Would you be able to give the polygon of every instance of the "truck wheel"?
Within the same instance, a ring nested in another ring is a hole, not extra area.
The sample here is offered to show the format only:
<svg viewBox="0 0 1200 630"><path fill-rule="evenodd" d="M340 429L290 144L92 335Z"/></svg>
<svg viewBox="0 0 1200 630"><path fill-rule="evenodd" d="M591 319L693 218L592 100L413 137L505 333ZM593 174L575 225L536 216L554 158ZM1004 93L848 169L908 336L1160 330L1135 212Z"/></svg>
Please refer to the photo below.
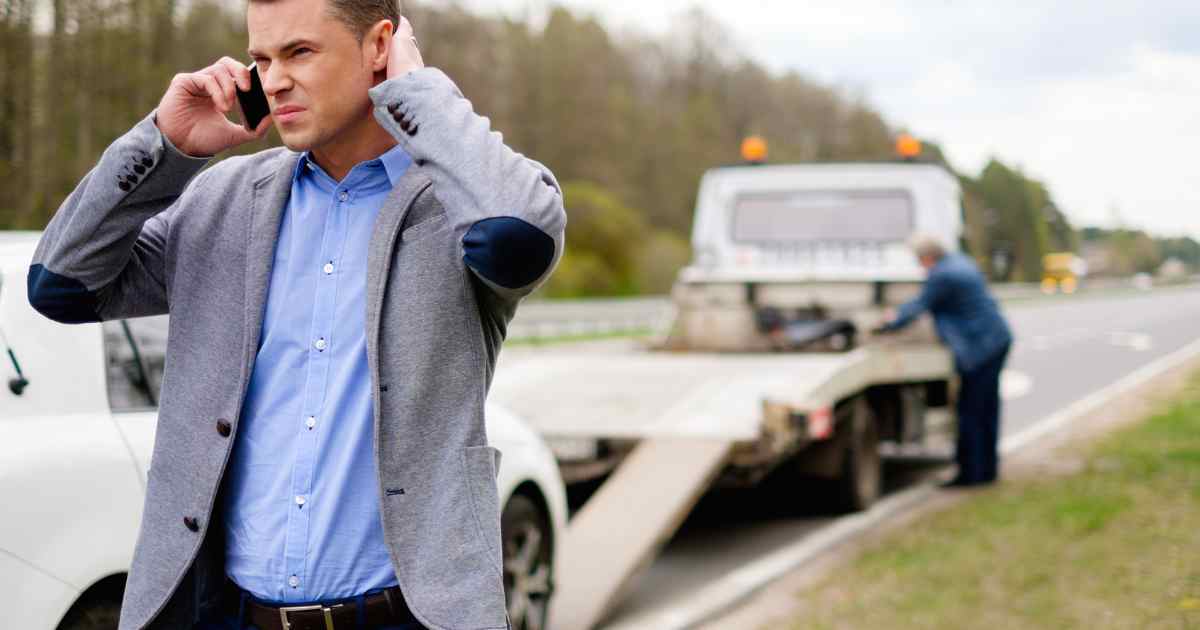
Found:
<svg viewBox="0 0 1200 630"><path fill-rule="evenodd" d="M848 404L847 413L854 414L843 424L851 433L846 441L846 450L843 458L842 473L838 480L836 494L839 507L846 511L859 511L867 509L878 499L881 490L882 462L879 450L879 435L878 428L865 399L858 397Z"/></svg>
<svg viewBox="0 0 1200 630"><path fill-rule="evenodd" d="M541 630L545 628L549 609L549 599L552 593L552 531L549 519L530 498L520 494L514 494L503 509L501 522L503 549L504 579L507 609L512 630Z"/></svg>

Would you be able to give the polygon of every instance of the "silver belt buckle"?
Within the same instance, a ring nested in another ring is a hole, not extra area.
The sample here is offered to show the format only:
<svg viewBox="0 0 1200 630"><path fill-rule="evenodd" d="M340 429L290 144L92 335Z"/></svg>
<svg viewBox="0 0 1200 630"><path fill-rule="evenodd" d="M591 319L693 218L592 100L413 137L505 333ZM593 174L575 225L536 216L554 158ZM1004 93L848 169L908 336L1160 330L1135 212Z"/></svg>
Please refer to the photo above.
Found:
<svg viewBox="0 0 1200 630"><path fill-rule="evenodd" d="M283 630L291 630L291 625L288 616L291 612L311 611L318 610L323 611L326 630L335 630L331 613L334 608L342 607L342 603L331 607L327 607L322 605L298 606L294 607L281 607L279 610L281 623Z"/></svg>

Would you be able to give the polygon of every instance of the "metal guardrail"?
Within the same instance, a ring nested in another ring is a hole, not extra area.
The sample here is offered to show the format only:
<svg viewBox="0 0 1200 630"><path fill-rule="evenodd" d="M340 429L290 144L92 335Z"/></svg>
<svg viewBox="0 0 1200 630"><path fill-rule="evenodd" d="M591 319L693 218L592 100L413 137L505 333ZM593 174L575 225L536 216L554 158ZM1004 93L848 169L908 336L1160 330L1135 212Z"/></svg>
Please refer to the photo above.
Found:
<svg viewBox="0 0 1200 630"><path fill-rule="evenodd" d="M522 304L509 328L508 338L516 340L534 340L595 337L645 332L664 333L674 319L675 309L668 295L656 295L625 298L550 299L533 299ZM1039 283L991 284L991 290L998 299L1004 301L1043 296ZM1130 279L1124 278L1089 279L1080 292L1100 291L1134 287Z"/></svg>
<svg viewBox="0 0 1200 630"><path fill-rule="evenodd" d="M674 317L675 309L668 295L628 298L607 298L568 300L532 300L522 304L509 328L509 339L549 339L553 338L598 336L648 331L653 332L666 331Z"/></svg>

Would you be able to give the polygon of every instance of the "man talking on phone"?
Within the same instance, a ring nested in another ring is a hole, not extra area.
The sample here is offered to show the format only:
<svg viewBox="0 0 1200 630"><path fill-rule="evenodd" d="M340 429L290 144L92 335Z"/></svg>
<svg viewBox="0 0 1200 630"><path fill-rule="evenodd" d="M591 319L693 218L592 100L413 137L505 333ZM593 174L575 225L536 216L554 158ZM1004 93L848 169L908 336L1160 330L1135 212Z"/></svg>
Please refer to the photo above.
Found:
<svg viewBox="0 0 1200 630"><path fill-rule="evenodd" d="M271 114L252 130L228 121L253 83L248 67L230 58L174 78L156 110L113 143L49 223L29 272L29 300L44 315L68 324L171 313L167 360L142 524L121 611L120 629L239 628L286 630L506 628L496 475L501 454L486 443L483 406L502 341L518 303L548 276L562 253L565 218L560 189L549 170L509 149L442 72L423 66L416 39L394 0L249 0L248 43ZM287 147L228 159L200 172L212 156L265 135L272 123Z"/></svg>

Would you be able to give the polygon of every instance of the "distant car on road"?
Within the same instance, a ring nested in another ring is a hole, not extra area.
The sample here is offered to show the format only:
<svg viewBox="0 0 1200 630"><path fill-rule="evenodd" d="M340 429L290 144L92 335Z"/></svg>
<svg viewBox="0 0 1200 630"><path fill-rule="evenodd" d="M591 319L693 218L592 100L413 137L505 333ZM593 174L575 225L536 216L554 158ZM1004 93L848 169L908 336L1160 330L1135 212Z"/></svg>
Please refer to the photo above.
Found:
<svg viewBox="0 0 1200 630"><path fill-rule="evenodd" d="M1149 290L1153 288L1154 281L1152 276L1149 273L1142 272L1134 274L1132 278L1132 283L1134 287L1140 290Z"/></svg>
<svg viewBox="0 0 1200 630"><path fill-rule="evenodd" d="M24 630L93 630L116 628L120 602L140 522L147 474L155 436L158 392L164 370L168 320L167 316L71 326L55 323L34 312L26 298L26 274L38 233L0 233L0 341L8 354L0 359L0 472L0 501L5 507L0 532L0 627ZM564 487L554 458L543 442L522 420L500 407L488 405L486 423L491 444L503 452L497 483L501 497L504 576L512 628L544 628L552 584L555 554L565 528L567 508Z"/></svg>

